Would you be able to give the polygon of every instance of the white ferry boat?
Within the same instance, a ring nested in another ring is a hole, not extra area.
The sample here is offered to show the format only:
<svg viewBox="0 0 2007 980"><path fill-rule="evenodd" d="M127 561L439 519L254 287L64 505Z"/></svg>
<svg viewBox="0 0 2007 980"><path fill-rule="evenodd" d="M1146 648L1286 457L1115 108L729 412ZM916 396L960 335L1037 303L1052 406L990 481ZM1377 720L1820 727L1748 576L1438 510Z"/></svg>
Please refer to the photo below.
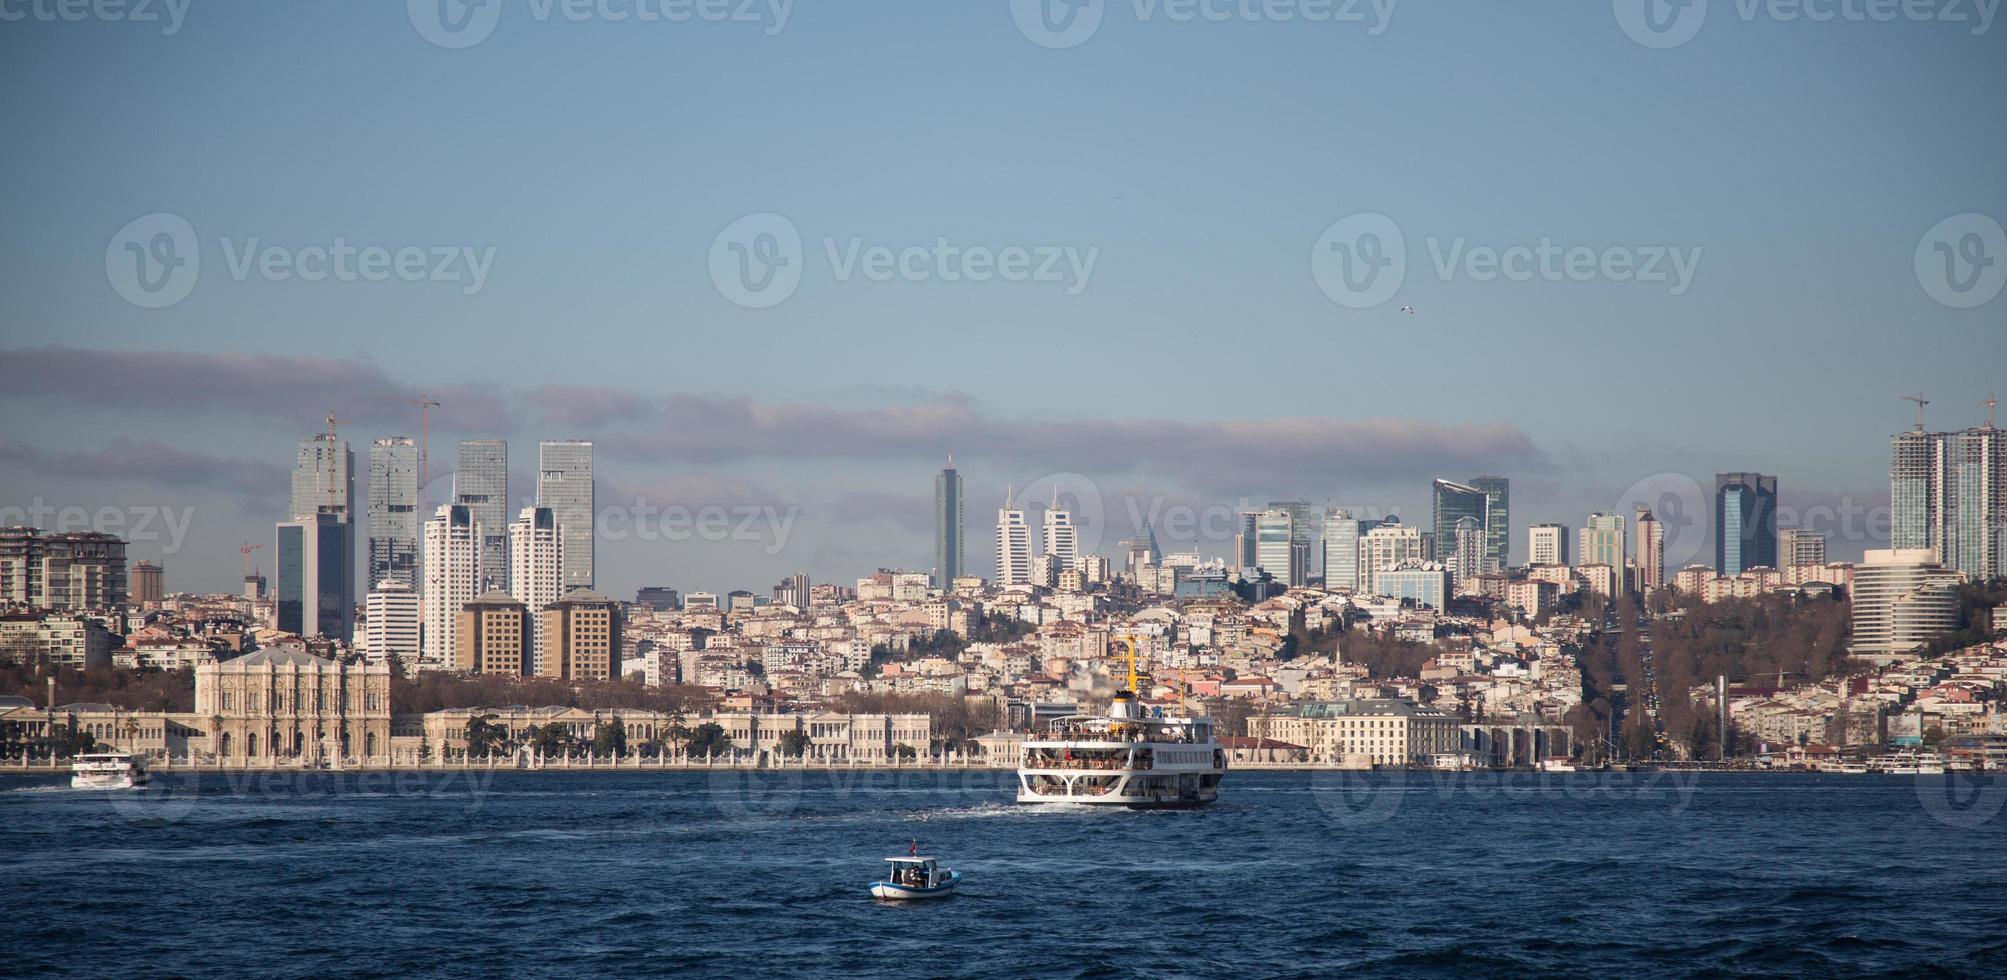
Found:
<svg viewBox="0 0 2007 980"><path fill-rule="evenodd" d="M113 751L77 755L73 763L72 787L78 789L118 790L144 786L148 780L148 775L143 766L128 753Z"/></svg>
<svg viewBox="0 0 2007 980"><path fill-rule="evenodd" d="M1934 753L1919 753L1913 750L1906 750L1871 758L1866 762L1866 770L1871 773L1894 775L1942 775L1945 771L1943 759Z"/></svg>
<svg viewBox="0 0 2007 980"><path fill-rule="evenodd" d="M1227 767L1226 753L1215 737L1211 719L1145 713L1138 698L1132 645L1128 689L1116 692L1106 715L1073 715L1054 720L1047 732L1035 734L1024 742L1018 772L1017 802L1108 805L1141 808L1192 807L1214 802Z"/></svg>

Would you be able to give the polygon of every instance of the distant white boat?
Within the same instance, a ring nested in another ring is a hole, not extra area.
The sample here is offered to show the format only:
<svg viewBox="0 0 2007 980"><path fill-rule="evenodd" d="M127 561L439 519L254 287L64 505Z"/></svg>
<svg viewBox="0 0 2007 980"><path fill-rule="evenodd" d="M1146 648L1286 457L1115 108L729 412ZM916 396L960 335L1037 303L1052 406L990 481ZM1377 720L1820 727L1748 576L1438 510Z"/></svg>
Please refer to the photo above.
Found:
<svg viewBox="0 0 2007 980"><path fill-rule="evenodd" d="M889 900L909 900L943 898L952 895L961 878L959 871L939 867L937 859L926 856L912 855L886 858L892 867L887 880L871 882L870 892L874 898Z"/></svg>
<svg viewBox="0 0 2007 980"><path fill-rule="evenodd" d="M79 754L73 763L72 787L77 789L116 790L137 788L146 784L149 777L143 766L127 752L113 752Z"/></svg>
<svg viewBox="0 0 2007 980"><path fill-rule="evenodd" d="M1563 773L1576 772L1577 768L1566 757L1554 757L1541 760L1539 769L1544 772L1559 772Z"/></svg>

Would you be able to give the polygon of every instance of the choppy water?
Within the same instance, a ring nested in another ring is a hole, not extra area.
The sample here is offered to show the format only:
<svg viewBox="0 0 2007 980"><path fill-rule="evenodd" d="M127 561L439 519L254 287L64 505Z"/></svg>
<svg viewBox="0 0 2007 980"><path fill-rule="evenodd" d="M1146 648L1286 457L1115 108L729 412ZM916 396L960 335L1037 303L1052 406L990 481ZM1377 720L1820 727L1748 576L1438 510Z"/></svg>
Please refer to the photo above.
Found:
<svg viewBox="0 0 2007 980"><path fill-rule="evenodd" d="M2007 963L2007 780L1878 777L1333 774L1233 773L1220 805L1194 813L1015 808L1003 773L545 774L164 778L146 795L72 792L52 778L0 778L0 973L47 976L458 976L677 973L821 976L1415 976L1674 974L1819 975L1938 973L2002 976ZM905 907L872 902L863 888L911 838L967 874L960 897Z"/></svg>

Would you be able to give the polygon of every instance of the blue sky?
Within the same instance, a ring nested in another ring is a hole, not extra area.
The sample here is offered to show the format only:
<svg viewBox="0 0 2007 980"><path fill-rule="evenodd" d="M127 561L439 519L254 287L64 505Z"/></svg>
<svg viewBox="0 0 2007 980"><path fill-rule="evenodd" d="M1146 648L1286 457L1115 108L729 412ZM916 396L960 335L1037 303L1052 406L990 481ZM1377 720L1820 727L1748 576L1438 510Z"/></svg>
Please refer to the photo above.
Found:
<svg viewBox="0 0 2007 980"><path fill-rule="evenodd" d="M440 394L434 470L456 437L507 436L524 482L537 437L601 438L601 500L800 506L789 541L607 545L603 586L764 587L798 567L821 579L930 563L931 470L953 448L970 482L971 561L987 562L991 496L1054 473L1080 473L1108 500L1163 495L1202 504L1303 496L1420 513L1428 478L1497 470L1515 478L1515 521L1579 521L1643 478L1749 469L1780 474L1788 501L1885 503L1887 436L1910 420L1898 391L1928 391L1935 423L1976 424L2007 360L2007 298L1956 310L1921 287L1912 254L1940 219L1973 212L2007 220L2004 25L1797 21L1715 0L1698 35L1669 51L1644 48L1620 29L1611 4L1399 3L1385 25L1174 21L1122 1L1081 46L1048 50L1018 31L1006 2L796 4L776 35L760 24L537 19L530 0L505 0L492 36L460 51L429 44L404 5L193 3L178 33L127 22L0 22L6 132L0 368L7 419L0 500L192 506L191 533L169 562L171 588L227 587L238 540L266 540L285 498L261 484L331 407L354 420L351 437L417 433L397 394ZM823 242L1098 249L1092 277L1075 296L1053 283L837 280ZM485 284L235 280L226 253L252 240L294 251L339 237L365 245L494 249ZM1438 280L1427 243L1507 247L1547 239L1568 247L1699 249L1692 283ZM1363 211L1389 216L1406 237L1410 264L1396 299L1363 311L1332 302L1311 275L1311 247L1332 222ZM706 260L721 228L761 211L785 215L805 240L800 290L768 310L737 307L713 283ZM129 221L159 211L184 217L201 243L201 278L166 309L137 308L107 283L106 247ZM90 364L119 352L120 398L93 405ZM231 400L185 390L190 377L259 394ZM1874 543L1840 531L1836 555Z"/></svg>

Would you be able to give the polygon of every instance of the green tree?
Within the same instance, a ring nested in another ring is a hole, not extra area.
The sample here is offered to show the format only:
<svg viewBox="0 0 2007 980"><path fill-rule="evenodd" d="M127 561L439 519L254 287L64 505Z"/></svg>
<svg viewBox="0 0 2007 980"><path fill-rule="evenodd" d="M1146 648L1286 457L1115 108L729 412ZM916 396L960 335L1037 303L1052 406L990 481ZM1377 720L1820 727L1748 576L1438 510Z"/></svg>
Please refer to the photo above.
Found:
<svg viewBox="0 0 2007 980"><path fill-rule="evenodd" d="M781 755L792 758L799 758L805 755L810 745L810 739L806 734L800 731L789 731L782 734L778 740L778 745Z"/></svg>
<svg viewBox="0 0 2007 980"><path fill-rule="evenodd" d="M901 743L891 747L891 755L895 758L905 760L911 760L917 758L919 752L912 746Z"/></svg>
<svg viewBox="0 0 2007 980"><path fill-rule="evenodd" d="M527 744L529 748L547 757L567 755L575 748L575 740L569 729L561 725L553 723L542 726L531 726L527 733Z"/></svg>
<svg viewBox="0 0 2007 980"><path fill-rule="evenodd" d="M592 743L592 751L598 755L626 754L627 742L624 723L620 718L616 717L608 721L602 721L597 725Z"/></svg>
<svg viewBox="0 0 2007 980"><path fill-rule="evenodd" d="M466 732L467 755L471 758L481 758L493 754L501 745L507 734L502 727L494 723L495 713L469 716Z"/></svg>
<svg viewBox="0 0 2007 980"><path fill-rule="evenodd" d="M708 756L726 753L732 749L732 741L721 725L714 722L706 722L696 727L685 749L693 756Z"/></svg>

